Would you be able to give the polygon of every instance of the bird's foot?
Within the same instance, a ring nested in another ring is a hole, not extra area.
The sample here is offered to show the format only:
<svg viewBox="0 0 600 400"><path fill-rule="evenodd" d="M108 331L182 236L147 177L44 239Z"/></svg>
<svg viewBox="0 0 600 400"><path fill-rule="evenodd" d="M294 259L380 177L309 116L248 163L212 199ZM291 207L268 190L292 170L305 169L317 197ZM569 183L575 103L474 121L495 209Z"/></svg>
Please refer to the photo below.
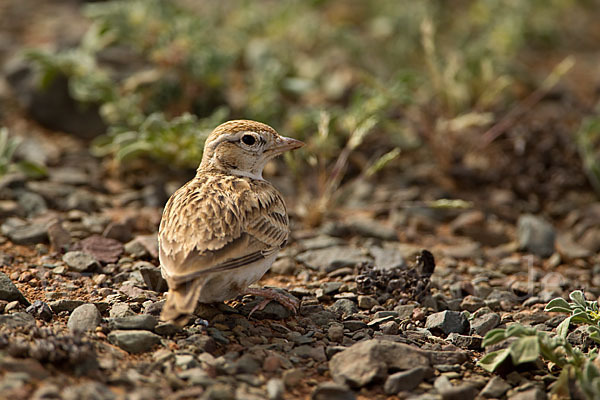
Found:
<svg viewBox="0 0 600 400"><path fill-rule="evenodd" d="M289 310L295 315L299 306L299 302L292 298L276 291L277 290L266 288L246 288L243 293L245 295L251 295L263 297L265 299L253 308L249 313L248 318L251 318L252 314L256 311L262 311L272 300L276 301Z"/></svg>

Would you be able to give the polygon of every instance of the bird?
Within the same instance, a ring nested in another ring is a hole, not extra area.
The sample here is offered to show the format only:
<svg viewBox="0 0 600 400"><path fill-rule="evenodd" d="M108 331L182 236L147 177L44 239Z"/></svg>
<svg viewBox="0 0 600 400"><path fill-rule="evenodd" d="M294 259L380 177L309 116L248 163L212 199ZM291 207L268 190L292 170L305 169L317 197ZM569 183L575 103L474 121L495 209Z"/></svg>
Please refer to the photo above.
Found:
<svg viewBox="0 0 600 400"><path fill-rule="evenodd" d="M168 284L168 293L161 315L161 320L185 327L197 304L221 302L247 293L266 299L254 308L251 313L266 306L269 301L275 300L295 313L298 306L297 301L272 289L247 287L260 279L272 265L280 249L286 246L290 234L289 219L285 203L279 191L261 175L268 161L287 151L300 148L305 144L297 139L282 136L267 124L250 120L232 120L217 126L206 139L202 159L194 177L171 195L164 208L158 232L159 254L162 275Z"/></svg>

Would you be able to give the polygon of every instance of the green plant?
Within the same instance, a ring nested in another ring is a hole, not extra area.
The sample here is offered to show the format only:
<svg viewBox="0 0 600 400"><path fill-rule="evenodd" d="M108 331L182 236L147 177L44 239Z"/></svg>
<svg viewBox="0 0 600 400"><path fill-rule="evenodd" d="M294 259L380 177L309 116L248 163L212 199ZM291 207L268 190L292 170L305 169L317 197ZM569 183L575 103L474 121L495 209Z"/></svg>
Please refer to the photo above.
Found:
<svg viewBox="0 0 600 400"><path fill-rule="evenodd" d="M589 181L598 195L600 195L600 117L596 116L592 116L583 120L581 125L575 136L577 142L579 153L583 163Z"/></svg>
<svg viewBox="0 0 600 400"><path fill-rule="evenodd" d="M32 178L38 178L46 175L46 171L44 167L27 160L15 161L15 153L20 143L20 139L15 137L10 136L8 128L4 127L0 127L0 176L10 172L18 171L23 173Z"/></svg>
<svg viewBox="0 0 600 400"><path fill-rule="evenodd" d="M566 338L571 323L582 323L588 325L589 337L597 343L600 343L600 310L597 301L587 301L582 291L577 290L570 293L569 297L573 302L568 302L562 298L556 298L549 302L545 307L545 311L550 312L559 312L572 314L557 327L557 334L562 337Z"/></svg>

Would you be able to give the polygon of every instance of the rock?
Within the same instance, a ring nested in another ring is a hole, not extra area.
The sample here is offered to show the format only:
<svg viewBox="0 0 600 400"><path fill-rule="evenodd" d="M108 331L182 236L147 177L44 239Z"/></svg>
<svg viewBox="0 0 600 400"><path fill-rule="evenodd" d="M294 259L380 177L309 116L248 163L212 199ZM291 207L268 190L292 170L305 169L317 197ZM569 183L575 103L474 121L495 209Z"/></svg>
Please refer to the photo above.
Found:
<svg viewBox="0 0 600 400"><path fill-rule="evenodd" d="M99 267L99 264L94 257L89 254L82 251L69 251L63 255L63 260L69 267L71 269L77 272L84 272L92 270Z"/></svg>
<svg viewBox="0 0 600 400"><path fill-rule="evenodd" d="M448 310L429 315L426 321L425 328L430 330L432 333L437 334L442 333L446 335L453 332L461 334L468 334L470 328L469 321L463 313L454 311L448 311Z"/></svg>
<svg viewBox="0 0 600 400"><path fill-rule="evenodd" d="M462 301L460 305L460 309L468 311L472 313L485 306L485 301L482 299L478 297L471 295L467 295Z"/></svg>
<svg viewBox="0 0 600 400"><path fill-rule="evenodd" d="M330 371L334 380L339 383L347 384L355 388L362 387L374 381L381 381L386 378L388 369L404 370L421 366L430 367L430 359L426 353L417 348L403 344L382 340L373 339L359 342L332 357L329 363Z"/></svg>
<svg viewBox="0 0 600 400"><path fill-rule="evenodd" d="M0 315L0 326L3 326L7 328L27 327L31 327L35 326L35 318L31 315L27 313L23 312L18 312L12 314L4 315Z"/></svg>
<svg viewBox="0 0 600 400"><path fill-rule="evenodd" d="M299 242L301 247L305 250L316 250L331 247L343 245L345 243L342 239L325 235L320 235L308 239L300 240Z"/></svg>
<svg viewBox="0 0 600 400"><path fill-rule="evenodd" d="M354 314L358 311L357 305L352 300L346 299L338 299L335 303L328 307L329 311L333 312L343 317Z"/></svg>
<svg viewBox="0 0 600 400"><path fill-rule="evenodd" d="M306 345L302 345L294 348L291 353L292 354L301 358L306 359L310 358L318 362L323 362L328 360L325 354L325 350L323 346Z"/></svg>
<svg viewBox="0 0 600 400"><path fill-rule="evenodd" d="M393 227L387 225L381 221L360 217L358 218L353 218L346 223L346 228L357 235L363 237L370 237L384 240L393 241L398 239L397 233Z"/></svg>
<svg viewBox="0 0 600 400"><path fill-rule="evenodd" d="M295 387L303 380L304 374L301 369L297 368L293 368L291 369L285 370L282 376L282 379L286 387L291 388Z"/></svg>
<svg viewBox="0 0 600 400"><path fill-rule="evenodd" d="M157 324L157 320L154 316L147 314L142 314L140 315L133 315L122 317L114 318L109 321L109 327L113 330L145 330L152 331Z"/></svg>
<svg viewBox="0 0 600 400"><path fill-rule="evenodd" d="M401 320L404 320L412 317L413 311L415 310L416 306L412 304L407 304L409 305L399 305L394 308L394 310L398 313L397 317Z"/></svg>
<svg viewBox="0 0 600 400"><path fill-rule="evenodd" d="M270 271L276 274L283 275L294 275L299 269L297 264L292 257L284 257L276 260L271 266Z"/></svg>
<svg viewBox="0 0 600 400"><path fill-rule="evenodd" d="M440 393L442 400L474 400L478 392L478 390L474 386L465 383L458 386L452 386L441 390Z"/></svg>
<svg viewBox="0 0 600 400"><path fill-rule="evenodd" d="M4 224L2 224L1 229L2 234L6 235L13 243L21 245L33 245L39 243L43 243L48 241L47 229L44 223L27 223L14 218L8 218Z"/></svg>
<svg viewBox="0 0 600 400"><path fill-rule="evenodd" d="M148 331L142 330L118 330L116 331L112 331L108 336L108 340L115 345L130 353L140 353L148 351L156 344L160 343L160 336Z"/></svg>
<svg viewBox="0 0 600 400"><path fill-rule="evenodd" d="M53 313L49 306L45 303L37 299L33 304L26 308L26 312L32 315L37 319L40 319L48 322L53 318Z"/></svg>
<svg viewBox="0 0 600 400"><path fill-rule="evenodd" d="M434 372L430 367L419 367L395 373L389 376L385 381L384 388L385 393L391 395L396 394L401 391L411 391L417 387L424 379L432 377Z"/></svg>
<svg viewBox="0 0 600 400"><path fill-rule="evenodd" d="M486 398L500 398L512 387L505 380L498 376L494 376L485 386L479 393L480 396Z"/></svg>
<svg viewBox="0 0 600 400"><path fill-rule="evenodd" d="M85 302L78 300L65 299L61 299L49 303L50 307L55 314L65 311L70 313Z"/></svg>
<svg viewBox="0 0 600 400"><path fill-rule="evenodd" d="M202 334L193 334L183 339L177 340L177 345L181 348L186 348L188 347L192 349L196 352L201 352L214 353L217 349L217 345L215 341L212 337Z"/></svg>
<svg viewBox="0 0 600 400"><path fill-rule="evenodd" d="M117 318L127 317L128 316L135 315L134 311L130 308L129 304L124 302L116 302L111 308L109 312L109 316L114 319Z"/></svg>
<svg viewBox="0 0 600 400"><path fill-rule="evenodd" d="M379 304L376 299L370 296L363 295L359 295L358 298L358 307L362 309L366 309L369 310L375 306Z"/></svg>
<svg viewBox="0 0 600 400"><path fill-rule="evenodd" d="M343 339L344 335L344 330L343 325L336 323L334 323L329 327L328 332L328 336L331 341L341 343Z"/></svg>
<svg viewBox="0 0 600 400"><path fill-rule="evenodd" d="M239 359L235 361L234 365L234 369L236 374L254 374L260 371L261 365L256 358L249 354L243 354Z"/></svg>
<svg viewBox="0 0 600 400"><path fill-rule="evenodd" d="M508 400L545 400L546 396L544 392L539 388L535 387L530 389L519 392L508 396Z"/></svg>
<svg viewBox="0 0 600 400"><path fill-rule="evenodd" d="M270 400L283 400L283 396L285 391L285 386L282 380L276 378L272 378L267 381L266 387L268 398Z"/></svg>
<svg viewBox="0 0 600 400"><path fill-rule="evenodd" d="M379 327L381 331L384 335L397 335L399 331L399 324L392 320L382 323Z"/></svg>
<svg viewBox="0 0 600 400"><path fill-rule="evenodd" d="M353 267L364 262L368 262L371 261L370 257L366 256L362 250L354 247L346 246L336 246L315 250L309 250L301 253L296 256L296 260L306 265L307 267L317 271L330 272L343 267Z"/></svg>
<svg viewBox="0 0 600 400"><path fill-rule="evenodd" d="M100 324L102 318L96 306L92 304L83 304L75 309L71 314L66 325L71 333L81 332L85 332L93 330Z"/></svg>
<svg viewBox="0 0 600 400"><path fill-rule="evenodd" d="M352 332L364 329L368 326L365 322L358 320L347 320L342 322L344 329L348 329L351 333Z"/></svg>
<svg viewBox="0 0 600 400"><path fill-rule="evenodd" d="M108 386L98 382L87 382L85 383L77 384L72 386L68 386L63 390L61 398L68 400L79 400L83 399L90 400L95 399L110 400L118 398L109 388Z"/></svg>
<svg viewBox="0 0 600 400"><path fill-rule="evenodd" d="M369 250L370 254L375 258L374 263L375 269L388 270L396 268L400 268L404 267L406 263L402 254L398 249L373 246Z"/></svg>
<svg viewBox="0 0 600 400"><path fill-rule="evenodd" d="M315 388L311 395L311 400L355 400L356 396L353 391L349 389L346 385L341 385L334 382L322 382Z"/></svg>
<svg viewBox="0 0 600 400"><path fill-rule="evenodd" d="M481 350L482 338L480 337L461 335L457 333L451 333L447 336L446 340L458 347L463 349L474 350Z"/></svg>
<svg viewBox="0 0 600 400"><path fill-rule="evenodd" d="M41 214L47 211L48 207L44 198L40 195L36 193L24 190L19 192L17 196L19 205L25 212L28 217L30 217Z"/></svg>
<svg viewBox="0 0 600 400"><path fill-rule="evenodd" d="M501 321L501 317L495 313L488 313L474 319L471 323L471 330L478 335L483 336L489 331L493 329L499 325Z"/></svg>
<svg viewBox="0 0 600 400"><path fill-rule="evenodd" d="M11 301L17 301L24 305L29 306L30 304L24 296L18 289L14 284L10 278L4 273L0 271L0 300Z"/></svg>
<svg viewBox="0 0 600 400"><path fill-rule="evenodd" d="M552 225L540 217L530 214L526 214L519 217L517 224L517 232L519 247L523 250L527 251L544 258L553 255L555 248L555 240L556 236L555 231Z"/></svg>

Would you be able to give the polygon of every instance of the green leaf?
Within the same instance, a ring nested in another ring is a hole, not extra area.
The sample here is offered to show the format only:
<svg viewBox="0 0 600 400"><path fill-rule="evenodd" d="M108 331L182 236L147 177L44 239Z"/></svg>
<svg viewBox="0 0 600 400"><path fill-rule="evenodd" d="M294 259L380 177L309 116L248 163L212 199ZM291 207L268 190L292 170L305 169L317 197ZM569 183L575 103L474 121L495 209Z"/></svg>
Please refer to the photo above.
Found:
<svg viewBox="0 0 600 400"><path fill-rule="evenodd" d="M566 338L568 333L569 328L572 317L568 317L559 324L556 329L556 332L559 337Z"/></svg>
<svg viewBox="0 0 600 400"><path fill-rule="evenodd" d="M577 290L570 293L569 296L571 300L585 309L586 307L586 302L585 297L582 291L578 290Z"/></svg>
<svg viewBox="0 0 600 400"><path fill-rule="evenodd" d="M552 300L551 300L546 306L544 310L547 312L563 312L570 313L571 311L571 307L569 303L567 301L562 298L556 298Z"/></svg>
<svg viewBox="0 0 600 400"><path fill-rule="evenodd" d="M495 371L498 366L503 363L510 354L510 350L507 348L504 349L488 353L478 362L478 365L485 370L489 372Z"/></svg>
<svg viewBox="0 0 600 400"><path fill-rule="evenodd" d="M482 345L483 347L487 347L495 344L500 342L506 338L505 333L505 329L501 328L496 328L498 329L493 329L488 332L485 336L483 340Z"/></svg>
<svg viewBox="0 0 600 400"><path fill-rule="evenodd" d="M511 344L509 348L512 359L514 365L536 361L540 355L540 351L539 340L537 336L525 336Z"/></svg>
<svg viewBox="0 0 600 400"><path fill-rule="evenodd" d="M17 163L17 168L27 176L28 178L37 179L45 177L48 174L46 168L43 166L34 162L24 160Z"/></svg>

